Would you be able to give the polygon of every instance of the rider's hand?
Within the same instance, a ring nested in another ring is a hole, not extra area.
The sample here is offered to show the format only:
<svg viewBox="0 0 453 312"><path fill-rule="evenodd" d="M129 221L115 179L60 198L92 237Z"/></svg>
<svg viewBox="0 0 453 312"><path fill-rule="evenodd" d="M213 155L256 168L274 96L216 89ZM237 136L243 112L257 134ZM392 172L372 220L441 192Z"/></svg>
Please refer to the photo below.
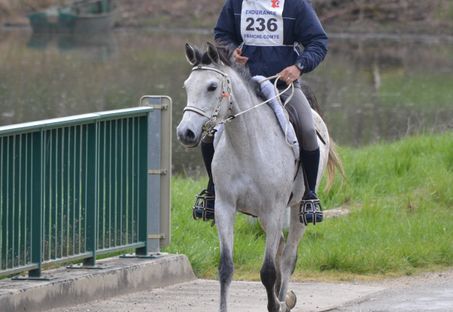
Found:
<svg viewBox="0 0 453 312"><path fill-rule="evenodd" d="M248 59L248 57L242 56L242 50L240 48L236 48L233 52L233 57L235 61L236 62L240 64L245 65L247 63Z"/></svg>
<svg viewBox="0 0 453 312"><path fill-rule="evenodd" d="M301 73L301 72L297 66L293 65L282 70L278 75L279 75L281 80L285 81L287 85L289 85L300 77Z"/></svg>

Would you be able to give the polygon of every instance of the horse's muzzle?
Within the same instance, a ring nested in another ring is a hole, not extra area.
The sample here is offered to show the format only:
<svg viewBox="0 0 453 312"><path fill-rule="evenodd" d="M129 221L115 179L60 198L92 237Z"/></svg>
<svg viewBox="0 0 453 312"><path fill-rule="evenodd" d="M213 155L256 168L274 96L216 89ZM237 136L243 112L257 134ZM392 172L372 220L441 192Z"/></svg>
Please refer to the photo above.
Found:
<svg viewBox="0 0 453 312"><path fill-rule="evenodd" d="M185 126L184 124L180 123L177 128L177 137L181 144L185 146L190 148L195 147L199 144L201 138L201 134L202 133L198 134L190 127Z"/></svg>
<svg viewBox="0 0 453 312"><path fill-rule="evenodd" d="M177 134L178 138L180 142L184 145L188 147L193 147L197 145L198 143L195 135L192 130L188 129L187 129L180 131L178 129Z"/></svg>
<svg viewBox="0 0 453 312"><path fill-rule="evenodd" d="M177 133L177 137L181 144L189 148L196 147L200 142L202 137L204 125L208 119L207 117L199 115L190 111L184 112L184 114L182 119L176 129Z"/></svg>

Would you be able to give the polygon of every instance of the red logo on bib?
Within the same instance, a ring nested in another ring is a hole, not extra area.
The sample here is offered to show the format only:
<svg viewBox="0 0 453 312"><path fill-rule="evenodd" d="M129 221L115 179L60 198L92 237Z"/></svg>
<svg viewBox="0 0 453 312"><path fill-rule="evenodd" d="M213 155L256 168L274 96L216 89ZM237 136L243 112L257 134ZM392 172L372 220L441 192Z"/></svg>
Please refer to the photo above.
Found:
<svg viewBox="0 0 453 312"><path fill-rule="evenodd" d="M272 2L272 8L279 8L280 6L280 1L278 0L271 0Z"/></svg>

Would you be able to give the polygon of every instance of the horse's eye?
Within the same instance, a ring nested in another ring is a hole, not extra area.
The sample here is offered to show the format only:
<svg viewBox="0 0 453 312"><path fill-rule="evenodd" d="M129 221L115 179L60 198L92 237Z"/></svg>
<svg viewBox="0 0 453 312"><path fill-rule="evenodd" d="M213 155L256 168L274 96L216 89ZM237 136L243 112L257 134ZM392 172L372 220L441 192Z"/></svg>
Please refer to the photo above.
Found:
<svg viewBox="0 0 453 312"><path fill-rule="evenodd" d="M208 87L207 91L208 90L210 92L212 92L216 90L218 86L217 83L211 83Z"/></svg>

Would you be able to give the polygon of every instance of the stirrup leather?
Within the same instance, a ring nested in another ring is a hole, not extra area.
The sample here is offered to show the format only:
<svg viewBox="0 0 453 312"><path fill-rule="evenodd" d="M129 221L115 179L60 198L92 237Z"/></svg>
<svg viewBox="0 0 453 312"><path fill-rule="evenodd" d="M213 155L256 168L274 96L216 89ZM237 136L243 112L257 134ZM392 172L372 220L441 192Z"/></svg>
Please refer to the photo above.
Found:
<svg viewBox="0 0 453 312"><path fill-rule="evenodd" d="M193 217L195 220L202 219L203 221L207 221L213 219L214 217L214 204L215 196L210 194L207 190L204 190L199 193L196 197L195 203L192 209L193 211ZM212 207L207 207L210 206Z"/></svg>
<svg viewBox="0 0 453 312"><path fill-rule="evenodd" d="M323 216L322 207L319 199L315 198L317 199L302 199L299 216L300 222L305 224L306 225L310 224L316 225L316 223L324 221L323 220Z"/></svg>

